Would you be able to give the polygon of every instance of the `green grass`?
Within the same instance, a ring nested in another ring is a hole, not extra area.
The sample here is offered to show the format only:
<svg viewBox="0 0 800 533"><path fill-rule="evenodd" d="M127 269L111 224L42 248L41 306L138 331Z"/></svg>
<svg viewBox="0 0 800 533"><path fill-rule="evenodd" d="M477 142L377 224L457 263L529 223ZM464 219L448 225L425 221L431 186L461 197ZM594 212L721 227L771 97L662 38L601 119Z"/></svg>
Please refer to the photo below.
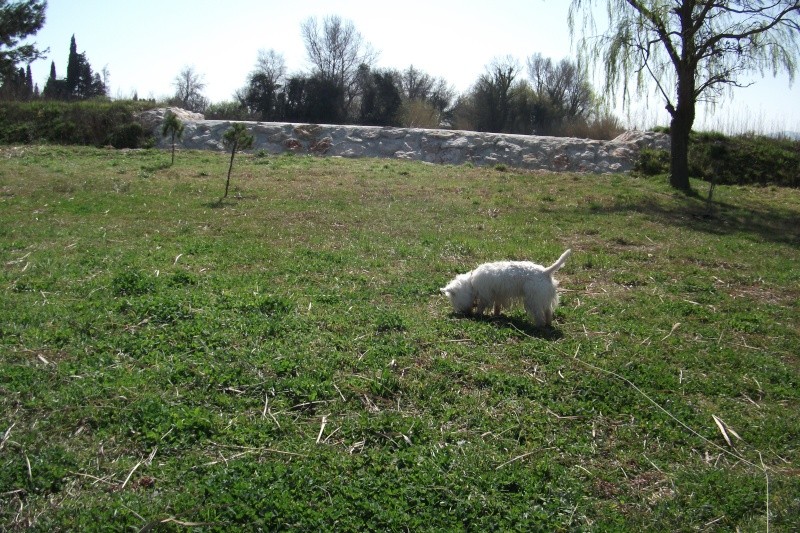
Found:
<svg viewBox="0 0 800 533"><path fill-rule="evenodd" d="M0 169L0 528L11 530L183 529L188 523L201 530L430 530L611 531L764 530L795 531L800 527L799 410L800 190L717 186L714 206L670 191L664 178L529 173L380 160L246 155L236 158L230 198L221 203L227 161L225 153L184 152L170 168L166 152L28 146L1 149ZM552 262L568 246L575 252L559 275L563 292L553 329L532 328L519 308L496 320L455 317L438 291L451 277L484 261L505 258ZM732 446L726 442L713 417L725 423Z"/></svg>

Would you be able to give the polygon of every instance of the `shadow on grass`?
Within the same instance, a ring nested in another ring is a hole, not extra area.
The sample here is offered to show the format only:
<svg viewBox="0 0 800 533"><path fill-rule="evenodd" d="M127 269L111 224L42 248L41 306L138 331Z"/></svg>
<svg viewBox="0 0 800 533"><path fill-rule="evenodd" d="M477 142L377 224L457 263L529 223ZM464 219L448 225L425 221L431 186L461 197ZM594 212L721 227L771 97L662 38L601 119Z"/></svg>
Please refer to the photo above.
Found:
<svg viewBox="0 0 800 533"><path fill-rule="evenodd" d="M461 319L468 319L480 322L491 324L499 328L509 328L517 331L521 337L526 337L554 341L564 338L561 330L554 326L538 327L524 319L517 317L501 315L500 316L484 315L477 316L452 313L451 316Z"/></svg>
<svg viewBox="0 0 800 533"><path fill-rule="evenodd" d="M697 231L721 236L737 234L746 235L769 242L788 244L795 246L800 245L800 228L797 211L779 207L771 208L744 207L722 202L712 202L710 205L696 194L688 194L683 197L676 198L675 203L668 204L659 202L653 199L620 202L609 206L591 206L586 210L591 214L639 213L665 225L674 225ZM570 210L574 213L574 207Z"/></svg>
<svg viewBox="0 0 800 533"><path fill-rule="evenodd" d="M223 208L227 205L232 205L232 202L226 202L226 198L219 198L219 199L202 204L204 208L205 207L212 209L219 209Z"/></svg>
<svg viewBox="0 0 800 533"><path fill-rule="evenodd" d="M226 197L220 197L219 199L201 204L205 207L213 209L219 209L228 206L232 206L243 200L251 200L259 198L255 195L244 196L237 193L238 194Z"/></svg>

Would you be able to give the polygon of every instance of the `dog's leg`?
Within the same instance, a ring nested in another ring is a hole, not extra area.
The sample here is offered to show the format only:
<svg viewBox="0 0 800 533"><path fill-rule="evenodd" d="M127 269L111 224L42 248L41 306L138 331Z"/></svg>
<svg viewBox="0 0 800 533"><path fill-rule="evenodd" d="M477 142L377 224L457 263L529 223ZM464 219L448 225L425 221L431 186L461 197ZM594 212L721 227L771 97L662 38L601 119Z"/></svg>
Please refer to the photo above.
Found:
<svg viewBox="0 0 800 533"><path fill-rule="evenodd" d="M526 298L524 304L526 312L531 320L532 320L537 327L544 327L547 323L548 325L546 312L538 307L535 303Z"/></svg>
<svg viewBox="0 0 800 533"><path fill-rule="evenodd" d="M496 302L494 305L494 310L493 308L494 316L500 316L501 312L501 308L500 304Z"/></svg>

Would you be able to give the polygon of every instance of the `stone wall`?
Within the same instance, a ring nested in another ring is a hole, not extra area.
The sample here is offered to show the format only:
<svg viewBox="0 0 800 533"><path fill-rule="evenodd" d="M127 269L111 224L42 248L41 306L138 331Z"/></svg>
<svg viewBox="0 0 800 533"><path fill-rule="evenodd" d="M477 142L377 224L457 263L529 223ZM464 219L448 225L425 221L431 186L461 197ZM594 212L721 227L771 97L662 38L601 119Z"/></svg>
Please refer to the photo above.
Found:
<svg viewBox="0 0 800 533"><path fill-rule="evenodd" d="M623 172L631 170L640 150L645 147L669 149L668 135L650 132L629 131L611 141L602 141L572 138L498 134L451 130L255 122L246 122L248 130L255 140L252 151L264 151L275 154L287 152L325 156L395 158L442 164L456 164L469 163L486 166L504 165L510 168L549 171L588 172L592 173ZM201 115L174 108L170 108L184 124L183 138L178 146L188 149L224 150L221 136L232 126L230 121L207 120ZM145 112L141 118L144 125L155 133L158 147L167 148L170 140L161 136L160 127L166 108Z"/></svg>

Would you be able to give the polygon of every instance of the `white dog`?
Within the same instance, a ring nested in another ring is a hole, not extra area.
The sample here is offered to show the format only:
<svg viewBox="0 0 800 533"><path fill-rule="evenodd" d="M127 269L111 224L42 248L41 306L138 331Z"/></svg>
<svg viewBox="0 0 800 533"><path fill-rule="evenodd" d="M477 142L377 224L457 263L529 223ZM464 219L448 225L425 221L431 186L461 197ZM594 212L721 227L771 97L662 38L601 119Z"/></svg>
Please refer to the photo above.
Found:
<svg viewBox="0 0 800 533"><path fill-rule="evenodd" d="M515 301L522 300L528 316L540 327L551 324L558 301L557 287L559 283L552 277L563 265L571 253L568 248L555 263L548 267L525 261L505 261L482 264L472 271L459 275L444 287L439 290L449 298L456 313L471 314L473 307L480 316L488 307L493 307L495 315L499 315L501 308L511 306Z"/></svg>

